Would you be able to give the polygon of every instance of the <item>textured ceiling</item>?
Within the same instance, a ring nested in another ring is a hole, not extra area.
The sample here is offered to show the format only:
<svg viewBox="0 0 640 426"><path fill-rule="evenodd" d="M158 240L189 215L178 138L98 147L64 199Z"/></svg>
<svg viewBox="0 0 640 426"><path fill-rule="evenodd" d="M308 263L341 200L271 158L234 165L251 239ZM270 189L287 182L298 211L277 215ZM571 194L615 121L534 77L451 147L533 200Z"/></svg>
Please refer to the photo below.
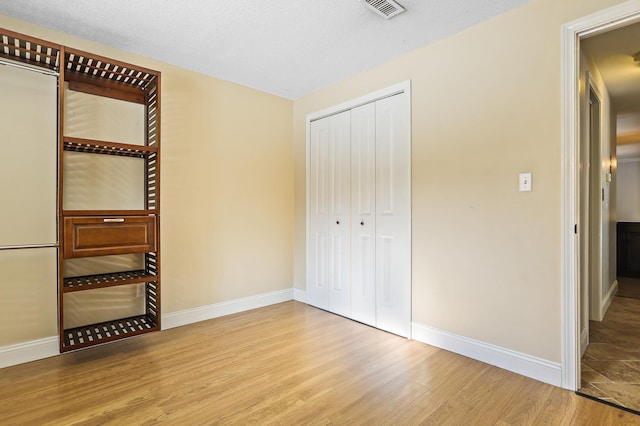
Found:
<svg viewBox="0 0 640 426"><path fill-rule="evenodd" d="M1 0L0 13L189 69L287 98L294 99L361 71L524 4L531 0L398 0L408 11L390 20L386 20L365 7L359 0L227 0Z"/></svg>

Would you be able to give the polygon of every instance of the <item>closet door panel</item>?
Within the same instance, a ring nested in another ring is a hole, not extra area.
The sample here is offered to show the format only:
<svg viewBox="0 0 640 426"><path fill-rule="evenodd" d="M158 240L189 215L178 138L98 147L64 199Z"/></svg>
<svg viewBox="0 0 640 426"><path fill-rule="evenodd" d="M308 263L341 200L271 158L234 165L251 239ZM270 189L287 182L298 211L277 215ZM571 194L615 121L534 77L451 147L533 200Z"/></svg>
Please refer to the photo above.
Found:
<svg viewBox="0 0 640 426"><path fill-rule="evenodd" d="M350 111L330 116L330 148L329 179L330 209L329 225L330 235L329 295L329 310L344 316L350 316L350 232L349 228L350 216L350 152L351 126Z"/></svg>
<svg viewBox="0 0 640 426"><path fill-rule="evenodd" d="M310 304L323 309L328 309L328 265L327 261L329 232L329 153L330 123L328 119L312 121L310 131L309 198L309 233L307 279L307 297Z"/></svg>
<svg viewBox="0 0 640 426"><path fill-rule="evenodd" d="M57 81L55 76L45 75L4 65L0 70L0 165L0 246L43 244L54 244L56 240L57 173L56 169L57 133Z"/></svg>
<svg viewBox="0 0 640 426"><path fill-rule="evenodd" d="M403 113L407 94L400 94L376 102L376 307L377 327L406 337L410 336L411 272L411 156L409 117Z"/></svg>
<svg viewBox="0 0 640 426"><path fill-rule="evenodd" d="M351 255L352 259L351 278L352 301L351 306L351 317L358 321L375 326L376 320L375 257L376 253L375 239L376 226L375 222L376 202L375 185L376 167L375 160L376 156L375 147L375 104L371 103L352 109L351 114L351 206Z"/></svg>
<svg viewBox="0 0 640 426"><path fill-rule="evenodd" d="M0 250L0 347L8 347L17 343L55 336L57 332L56 300L57 296L57 249L53 247L21 250Z"/></svg>

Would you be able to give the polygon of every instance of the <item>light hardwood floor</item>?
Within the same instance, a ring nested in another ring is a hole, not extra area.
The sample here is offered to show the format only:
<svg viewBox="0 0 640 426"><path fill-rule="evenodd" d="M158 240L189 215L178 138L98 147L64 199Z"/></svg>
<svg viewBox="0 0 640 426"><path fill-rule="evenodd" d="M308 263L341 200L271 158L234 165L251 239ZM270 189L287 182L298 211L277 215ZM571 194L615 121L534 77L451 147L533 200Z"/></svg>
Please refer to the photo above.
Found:
<svg viewBox="0 0 640 426"><path fill-rule="evenodd" d="M223 424L374 424L407 425L416 424L491 425L499 424L590 425L640 424L640 417L504 370L417 342L404 339L296 302L287 302L268 307L135 338L0 370L0 424L18 425L69 424L176 424L180 425Z"/></svg>

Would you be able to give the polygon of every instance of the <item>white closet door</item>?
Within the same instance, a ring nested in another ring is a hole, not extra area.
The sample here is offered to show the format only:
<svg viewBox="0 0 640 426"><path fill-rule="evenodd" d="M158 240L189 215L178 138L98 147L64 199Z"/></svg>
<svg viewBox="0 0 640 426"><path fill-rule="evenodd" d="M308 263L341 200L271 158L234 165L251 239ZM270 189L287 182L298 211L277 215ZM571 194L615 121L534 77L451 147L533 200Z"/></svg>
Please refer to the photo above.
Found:
<svg viewBox="0 0 640 426"><path fill-rule="evenodd" d="M350 261L349 244L349 211L350 189L349 185L350 137L350 112L346 111L311 123L310 150L309 229L309 256L307 297L310 304L349 317L350 307L349 265Z"/></svg>
<svg viewBox="0 0 640 426"><path fill-rule="evenodd" d="M410 336L411 310L411 163L410 118L406 113L407 93L376 101L376 269L376 327L406 337Z"/></svg>
<svg viewBox="0 0 640 426"><path fill-rule="evenodd" d="M351 272L351 284L352 294L351 317L356 320L374 326L376 325L376 298L375 273L376 249L375 244L376 220L376 144L375 103L370 103L351 110L351 192L352 196L351 205L351 255L352 259Z"/></svg>
<svg viewBox="0 0 640 426"><path fill-rule="evenodd" d="M328 258L327 260L329 233L329 224L328 217L329 213L328 198L329 148L330 124L328 119L313 121L310 126L310 147L309 182L309 215L308 256L309 260L307 268L307 298L309 303L323 309L328 309Z"/></svg>

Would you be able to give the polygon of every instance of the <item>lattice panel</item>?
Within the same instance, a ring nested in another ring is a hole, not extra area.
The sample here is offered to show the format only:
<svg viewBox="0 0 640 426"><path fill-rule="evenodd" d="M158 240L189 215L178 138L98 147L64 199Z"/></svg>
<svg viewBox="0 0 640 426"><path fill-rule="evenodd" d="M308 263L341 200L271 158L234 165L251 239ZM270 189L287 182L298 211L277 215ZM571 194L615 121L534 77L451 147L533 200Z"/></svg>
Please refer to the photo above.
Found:
<svg viewBox="0 0 640 426"><path fill-rule="evenodd" d="M95 55L85 54L81 52L68 49L65 55L65 70L72 71L90 77L94 77L135 87L145 88L151 82L155 79L154 75L133 66L104 58L99 58Z"/></svg>
<svg viewBox="0 0 640 426"><path fill-rule="evenodd" d="M158 95L157 85L153 85L148 88L146 118L147 141L146 145L151 146L158 146L159 133L158 100L159 102Z"/></svg>
<svg viewBox="0 0 640 426"><path fill-rule="evenodd" d="M147 209L152 210L157 208L158 175L157 171L157 154L153 153L148 156L146 160L146 199Z"/></svg>
<svg viewBox="0 0 640 426"><path fill-rule="evenodd" d="M150 252L145 254L145 266L146 274L152 276L156 276L157 274L157 253L153 252Z"/></svg>
<svg viewBox="0 0 640 426"><path fill-rule="evenodd" d="M59 68L59 54L60 50L59 46L54 44L15 33L0 29L0 56L8 59L57 71Z"/></svg>
<svg viewBox="0 0 640 426"><path fill-rule="evenodd" d="M158 282L148 282L146 285L146 312L149 317L157 324L158 323L159 301Z"/></svg>
<svg viewBox="0 0 640 426"><path fill-rule="evenodd" d="M146 123L146 145L150 147L159 147L159 126L160 122L159 111L159 96L157 84L149 86L146 101L146 109L145 113ZM146 195L147 209L156 209L158 202L157 198L159 185L158 156L152 154L147 159L146 168L147 176Z"/></svg>

